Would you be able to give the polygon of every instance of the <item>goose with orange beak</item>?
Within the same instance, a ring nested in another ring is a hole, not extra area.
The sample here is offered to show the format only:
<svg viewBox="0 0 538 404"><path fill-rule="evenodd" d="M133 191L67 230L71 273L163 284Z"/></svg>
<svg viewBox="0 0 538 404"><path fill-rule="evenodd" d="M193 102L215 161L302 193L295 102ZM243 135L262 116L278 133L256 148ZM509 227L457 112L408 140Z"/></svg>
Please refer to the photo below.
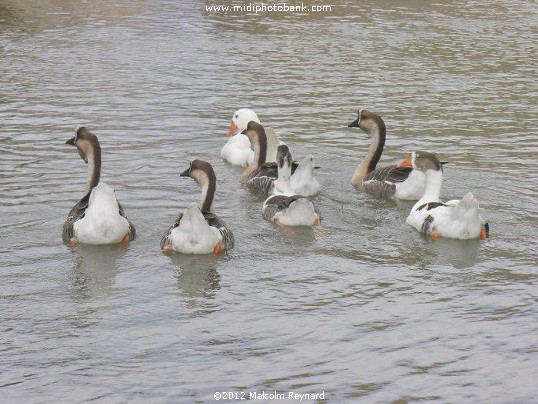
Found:
<svg viewBox="0 0 538 404"><path fill-rule="evenodd" d="M436 239L440 237L458 239L486 238L489 234L489 224L482 221L478 202L470 191L460 200L451 200L443 203L440 199L443 172L442 164L434 153L419 151L413 153L409 158L414 169L418 170L424 173L426 177L426 188L424 194L413 207L407 219L407 223L422 233L429 235Z"/></svg>
<svg viewBox="0 0 538 404"><path fill-rule="evenodd" d="M380 197L407 200L416 200L421 198L424 193L426 184L424 173L419 170L414 170L409 159L398 165L392 165L381 168L376 168L382 154L386 138L386 127L382 118L377 114L361 108L358 112L358 118L348 125L350 127L358 127L370 135L372 140L366 156L362 160L357 167L352 177L352 185L356 188Z"/></svg>

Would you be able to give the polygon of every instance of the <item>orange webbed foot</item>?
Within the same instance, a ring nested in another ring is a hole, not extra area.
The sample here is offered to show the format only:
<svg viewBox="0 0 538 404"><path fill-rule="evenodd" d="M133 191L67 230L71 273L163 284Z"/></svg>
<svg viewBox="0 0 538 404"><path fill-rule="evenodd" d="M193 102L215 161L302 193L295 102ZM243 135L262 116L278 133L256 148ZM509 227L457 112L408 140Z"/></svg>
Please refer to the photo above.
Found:
<svg viewBox="0 0 538 404"><path fill-rule="evenodd" d="M441 235L439 231L435 230L431 232L431 234L434 240L437 240L441 238Z"/></svg>
<svg viewBox="0 0 538 404"><path fill-rule="evenodd" d="M222 252L223 248L222 250L222 245L219 243L217 243L214 248L213 253L214 255L218 255Z"/></svg>
<svg viewBox="0 0 538 404"><path fill-rule="evenodd" d="M129 234L127 233L122 239L120 243L125 244L127 244L130 240Z"/></svg>
<svg viewBox="0 0 538 404"><path fill-rule="evenodd" d="M172 250L170 246L171 245L166 245L162 248L162 252L165 254L170 254Z"/></svg>
<svg viewBox="0 0 538 404"><path fill-rule="evenodd" d="M76 246L78 243L78 239L74 237L70 239L69 242L70 246Z"/></svg>
<svg viewBox="0 0 538 404"><path fill-rule="evenodd" d="M313 224L316 226L321 226L321 221L320 219L316 219L315 223Z"/></svg>

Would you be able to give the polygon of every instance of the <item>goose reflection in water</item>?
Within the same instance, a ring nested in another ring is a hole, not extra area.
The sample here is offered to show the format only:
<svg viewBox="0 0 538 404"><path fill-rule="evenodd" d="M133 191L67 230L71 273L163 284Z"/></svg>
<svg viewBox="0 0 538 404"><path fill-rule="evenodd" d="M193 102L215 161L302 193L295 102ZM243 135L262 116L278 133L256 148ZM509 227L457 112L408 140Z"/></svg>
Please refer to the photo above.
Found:
<svg viewBox="0 0 538 404"><path fill-rule="evenodd" d="M119 271L119 267L117 261L127 250L129 246L121 244L102 246L86 245L80 244L73 248L75 260L73 270L70 275L69 288L75 298L84 299L99 296L104 296L109 294Z"/></svg>
<svg viewBox="0 0 538 404"><path fill-rule="evenodd" d="M220 283L221 277L216 269L218 262L224 258L211 255L192 255L176 253L169 257L172 263L176 268L174 276L176 276L178 288L181 294L188 298L203 298L212 299L215 297L216 291L220 289ZM195 303L198 299L192 301Z"/></svg>

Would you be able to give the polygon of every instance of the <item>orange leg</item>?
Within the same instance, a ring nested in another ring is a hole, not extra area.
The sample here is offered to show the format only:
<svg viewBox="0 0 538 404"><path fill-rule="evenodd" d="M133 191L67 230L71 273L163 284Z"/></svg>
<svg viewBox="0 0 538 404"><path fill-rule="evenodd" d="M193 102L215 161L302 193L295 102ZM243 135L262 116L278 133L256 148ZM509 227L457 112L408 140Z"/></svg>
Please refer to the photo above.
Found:
<svg viewBox="0 0 538 404"><path fill-rule="evenodd" d="M433 238L433 239L437 240L442 237L441 236L440 232L436 230L434 230L434 232L433 230L431 234Z"/></svg>
<svg viewBox="0 0 538 404"><path fill-rule="evenodd" d="M485 240L487 237L487 233L485 228L482 228L480 232L480 238L481 240Z"/></svg>
<svg viewBox="0 0 538 404"><path fill-rule="evenodd" d="M74 246L78 244L78 239L74 237L69 240L69 244L72 246Z"/></svg>
<svg viewBox="0 0 538 404"><path fill-rule="evenodd" d="M320 219L316 219L315 223L313 224L316 226L321 226L321 223Z"/></svg>
<svg viewBox="0 0 538 404"><path fill-rule="evenodd" d="M169 245L165 245L162 249L162 252L165 254L169 254L172 250L170 246Z"/></svg>
<svg viewBox="0 0 538 404"><path fill-rule="evenodd" d="M128 233L122 238L121 243L123 244L127 244L130 240L129 234Z"/></svg>
<svg viewBox="0 0 538 404"><path fill-rule="evenodd" d="M273 221L274 224L280 227L284 227L285 225L281 223L278 219L277 219Z"/></svg>
<svg viewBox="0 0 538 404"><path fill-rule="evenodd" d="M222 250L222 245L219 243L217 243L214 248L213 253L213 254L217 255L221 253L223 249Z"/></svg>

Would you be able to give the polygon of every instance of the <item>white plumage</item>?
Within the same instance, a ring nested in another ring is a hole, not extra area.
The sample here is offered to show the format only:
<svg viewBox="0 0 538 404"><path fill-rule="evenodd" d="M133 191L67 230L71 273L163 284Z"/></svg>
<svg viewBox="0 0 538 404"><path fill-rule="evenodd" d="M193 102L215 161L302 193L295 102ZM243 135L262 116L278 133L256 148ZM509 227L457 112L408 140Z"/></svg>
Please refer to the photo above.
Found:
<svg viewBox="0 0 538 404"><path fill-rule="evenodd" d="M129 231L129 223L127 219L119 214L119 207L114 190L105 183L99 181L99 184L92 189L89 200L88 207L85 211L84 216L73 224L74 235L79 242L87 244L112 244L121 242L124 237Z"/></svg>
<svg viewBox="0 0 538 404"><path fill-rule="evenodd" d="M196 203L191 203L184 212L178 226L173 229L168 237L172 250L187 254L206 254L214 252L215 245L222 241L222 236L218 229L208 224Z"/></svg>

